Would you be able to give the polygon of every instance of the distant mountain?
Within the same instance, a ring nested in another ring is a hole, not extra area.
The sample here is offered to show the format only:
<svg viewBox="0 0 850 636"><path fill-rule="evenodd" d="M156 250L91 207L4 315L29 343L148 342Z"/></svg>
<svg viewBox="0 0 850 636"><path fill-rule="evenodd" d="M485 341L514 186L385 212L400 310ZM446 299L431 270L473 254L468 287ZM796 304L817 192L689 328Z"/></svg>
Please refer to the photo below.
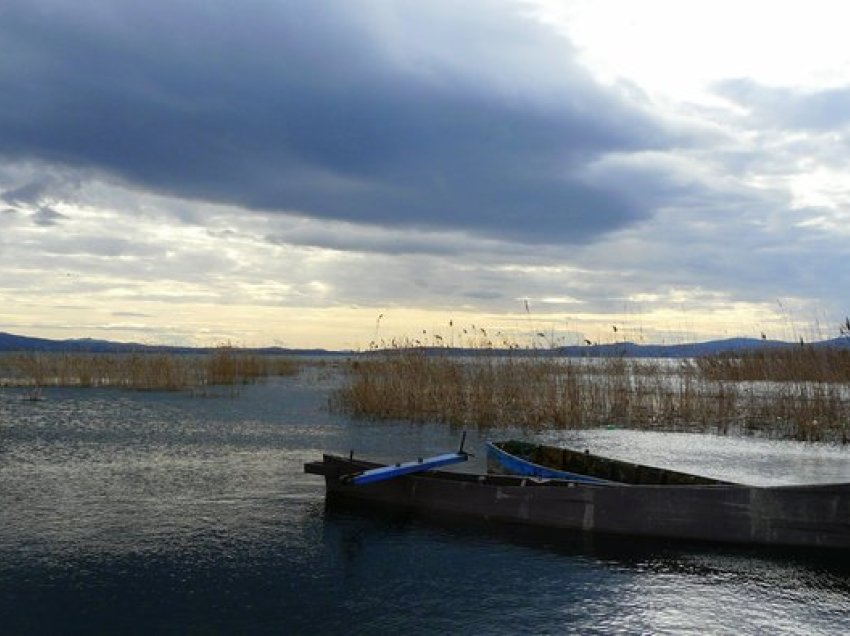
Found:
<svg viewBox="0 0 850 636"><path fill-rule="evenodd" d="M136 343L125 343L86 338L78 339L57 340L22 336L0 332L0 351L28 351L51 352L79 352L98 353L107 352L158 351L190 351L192 348L182 347L153 346Z"/></svg>
<svg viewBox="0 0 850 636"><path fill-rule="evenodd" d="M766 349L801 346L797 343L751 338L734 338L697 343L666 345L642 345L630 342L571 346L534 350L535 355L545 355L571 357L627 357L650 358L680 358ZM158 352L169 353L203 353L214 351L215 347L195 347L139 344L115 342L88 338L80 339L55 340L22 336L0 332L0 351L19 351L105 353ZM319 355L350 354L350 351L330 351L323 349L298 349L275 347L239 349L255 353L264 354ZM465 349L427 348L429 352L445 354L471 356L507 354L510 350L486 349ZM850 349L850 338L842 337L808 344L806 346L843 348ZM519 353L529 353L527 349Z"/></svg>
<svg viewBox="0 0 850 636"><path fill-rule="evenodd" d="M158 353L204 353L215 350L215 347L197 347L158 345L148 345L137 343L127 343L87 338L77 339L56 340L23 336L0 332L0 352L23 351L85 353L130 353L135 352ZM277 347L264 347L260 348L240 349L254 353L271 354L324 355L334 353L323 349L296 349Z"/></svg>
<svg viewBox="0 0 850 636"><path fill-rule="evenodd" d="M519 350L518 353L532 353L545 356L584 357L675 358L685 358L719 354L770 349L799 347L801 344L772 340L765 340L753 338L733 338L706 342L669 345L642 345L629 342L575 346L565 346L549 349ZM517 353L517 350L462 349L428 348L429 353L446 355L447 350L451 355L478 356ZM850 349L850 338L837 338L830 340L809 343L805 346L841 348Z"/></svg>
<svg viewBox="0 0 850 636"><path fill-rule="evenodd" d="M705 342L668 345L641 345L630 342L582 346L559 347L558 352L562 355L573 357L581 356L598 357L625 357L680 358L770 349L797 347L801 344L774 340L765 340L754 338L731 338ZM850 338L837 338L808 344L818 347L850 348Z"/></svg>

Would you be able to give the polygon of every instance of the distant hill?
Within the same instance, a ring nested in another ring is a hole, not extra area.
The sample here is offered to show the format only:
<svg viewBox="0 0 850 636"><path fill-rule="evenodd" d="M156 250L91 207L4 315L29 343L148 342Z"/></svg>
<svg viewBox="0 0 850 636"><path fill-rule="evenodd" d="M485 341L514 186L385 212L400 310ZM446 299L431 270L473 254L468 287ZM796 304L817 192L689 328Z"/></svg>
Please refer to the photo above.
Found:
<svg viewBox="0 0 850 636"><path fill-rule="evenodd" d="M629 342L597 345L561 347L557 349L561 355L572 357L580 356L601 357L621 356L625 357L680 358L770 349L800 347L800 343L792 343L781 341L752 338L733 338L706 342L669 345L641 345ZM850 340L844 337L807 344L818 347L850 348Z"/></svg>
<svg viewBox="0 0 850 636"><path fill-rule="evenodd" d="M757 350L800 347L799 343L751 338L733 338L706 342L669 345L642 345L631 342L569 346L533 350L536 355L572 357L601 357L658 358L686 358L728 353L738 353ZM837 338L835 339L806 344L806 346L841 348L850 349L850 338ZM454 349L450 352L455 355L476 356L504 353L509 353L509 350L468 349ZM436 353L446 353L446 348L434 348L428 350ZM520 350L520 352L529 352L529 350Z"/></svg>
<svg viewBox="0 0 850 636"><path fill-rule="evenodd" d="M771 349L800 347L799 343L751 338L734 338L706 342L669 345L642 345L629 342L570 346L565 346L548 349L521 349L517 350L499 349L424 347L426 353L434 355L449 355L473 357L495 355L533 354L539 356L556 356L577 358L584 357L675 358L687 358L718 354ZM850 338L837 338L813 343L806 343L807 346L850 349ZM378 350L370 353L382 353Z"/></svg>
<svg viewBox="0 0 850 636"><path fill-rule="evenodd" d="M799 343L776 340L761 340L757 338L730 338L725 340L669 345L642 345L631 342L618 342L606 344L577 345L544 349L527 349L513 350L511 354L534 353L534 355L561 356L568 358L689 358L726 353L740 353L744 351L756 351L760 349L774 349L800 347ZM808 344L806 346L841 348L850 349L850 338L836 338ZM488 349L451 349L452 355L475 356L501 352ZM446 352L446 348L434 348L433 353ZM508 348L501 353L509 353Z"/></svg>
<svg viewBox="0 0 850 636"><path fill-rule="evenodd" d="M216 347L197 347L158 345L148 345L137 343L126 343L86 338L59 340L29 337L0 332L0 351L11 352L59 352L82 353L130 353L135 352L158 353L204 353L213 351ZM239 349L254 353L271 354L325 355L335 353L322 349L296 349L277 347L264 347L260 348Z"/></svg>
<svg viewBox="0 0 850 636"><path fill-rule="evenodd" d="M570 357L626 357L649 358L679 358L776 348L799 347L799 343L751 338L733 338L697 343L666 345L642 345L630 342L561 347L535 350L535 354ZM215 347L194 347L124 343L93 339L77 339L57 340L29 337L0 332L0 351L16 351L110 353L153 352L180 353L204 353L212 351ZM274 347L240 349L249 352L273 355L321 355L350 354L350 351L330 351L323 349L298 349ZM508 353L508 349L458 349L432 348L428 352L457 355L472 356ZM807 344L807 346L842 348L850 349L850 338L843 337Z"/></svg>

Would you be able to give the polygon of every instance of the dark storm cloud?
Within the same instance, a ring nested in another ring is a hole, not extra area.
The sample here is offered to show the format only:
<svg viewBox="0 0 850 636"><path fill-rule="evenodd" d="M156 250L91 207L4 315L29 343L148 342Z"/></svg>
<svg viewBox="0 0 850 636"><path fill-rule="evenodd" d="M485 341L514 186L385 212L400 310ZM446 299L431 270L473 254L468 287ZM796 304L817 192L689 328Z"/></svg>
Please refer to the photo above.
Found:
<svg viewBox="0 0 850 636"><path fill-rule="evenodd" d="M718 83L715 87L717 93L750 110L752 117L762 124L783 128L818 131L840 128L850 123L850 87L842 87L808 91L784 87L768 87L748 79L735 79Z"/></svg>
<svg viewBox="0 0 850 636"><path fill-rule="evenodd" d="M295 212L314 217L395 226L467 230L496 237L548 242L579 242L645 217L650 211L604 183L591 183L579 177L581 166L606 153L658 148L670 142L667 134L618 93L604 91L571 61L569 44L518 13L518 7L507 2L409 3L250 0L210 3L197 0L144 3L109 0L7 2L0 17L0 153L10 160L37 160L65 166L100 170L151 190L256 209ZM4 198L33 198L34 192L5 193Z"/></svg>
<svg viewBox="0 0 850 636"><path fill-rule="evenodd" d="M58 200L73 200L75 191L79 188L81 175L77 174L72 174L74 171L52 169L48 166L41 165L36 177L30 174L20 180L5 174L0 166L0 199L13 206L20 208L36 209L42 206L54 203ZM0 101L0 113L4 109ZM9 183L15 184L10 188ZM4 142L0 140L0 147Z"/></svg>
<svg viewBox="0 0 850 636"><path fill-rule="evenodd" d="M23 207L37 205L38 203L49 186L49 183L45 181L33 181L21 186L6 191L0 194L0 199L14 206Z"/></svg>
<svg viewBox="0 0 850 636"><path fill-rule="evenodd" d="M67 218L66 216L48 207L42 207L35 213L31 214L31 218L34 224L43 227L51 227L57 225L62 220Z"/></svg>

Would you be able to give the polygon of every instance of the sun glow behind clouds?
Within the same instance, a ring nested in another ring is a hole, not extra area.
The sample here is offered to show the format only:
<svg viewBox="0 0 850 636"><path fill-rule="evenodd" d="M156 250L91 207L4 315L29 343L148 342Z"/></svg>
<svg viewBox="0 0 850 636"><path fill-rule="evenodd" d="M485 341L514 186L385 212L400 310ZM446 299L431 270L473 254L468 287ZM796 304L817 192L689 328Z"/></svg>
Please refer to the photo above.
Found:
<svg viewBox="0 0 850 636"><path fill-rule="evenodd" d="M847 46L846 26L850 21L850 4L833 0L794 2L718 0L711 2L683 2L676 0L646 0L638 3L625 0L530 0L541 18L565 32L578 49L580 58L602 81L612 82L623 79L633 82L646 91L683 101L708 98L706 91L712 82L728 78L747 77L768 85L815 87L844 85L850 80L850 50Z"/></svg>

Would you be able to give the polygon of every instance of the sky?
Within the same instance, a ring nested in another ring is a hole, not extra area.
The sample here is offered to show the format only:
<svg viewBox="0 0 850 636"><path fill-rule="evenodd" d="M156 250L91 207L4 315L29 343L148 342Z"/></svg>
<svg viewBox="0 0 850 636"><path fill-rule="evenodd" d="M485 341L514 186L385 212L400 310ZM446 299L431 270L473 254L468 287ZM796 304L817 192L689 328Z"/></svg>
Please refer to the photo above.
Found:
<svg viewBox="0 0 850 636"><path fill-rule="evenodd" d="M161 344L316 347L359 350L394 343L544 346L598 342L679 343L740 336L811 340L835 337L850 308L850 49L845 33L850 11L845 2L538 0L397 1L387 0L150 0L0 0L0 331L50 338L93 338Z"/></svg>

